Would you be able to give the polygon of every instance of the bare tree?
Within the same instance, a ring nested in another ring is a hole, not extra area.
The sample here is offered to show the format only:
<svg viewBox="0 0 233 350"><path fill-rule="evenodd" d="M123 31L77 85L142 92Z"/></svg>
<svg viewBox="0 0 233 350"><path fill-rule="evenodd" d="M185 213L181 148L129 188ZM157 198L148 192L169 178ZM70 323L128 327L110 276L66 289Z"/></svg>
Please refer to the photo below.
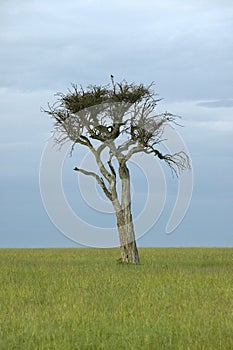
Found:
<svg viewBox="0 0 233 350"><path fill-rule="evenodd" d="M71 153L76 143L86 146L92 153L98 166L101 175L86 169L75 167L74 171L93 177L101 187L106 196L111 202L115 211L120 242L122 262L139 264L140 260L136 243L131 208L130 175L127 163L134 154L141 152L153 155L161 160L165 161L177 176L181 170L189 167L189 160L187 155L183 152L172 154L163 154L159 149L165 125L176 122L176 117L169 113L156 114L155 109L159 100L153 90L153 83L148 86L125 82L116 83L111 75L111 84L106 86L91 85L85 89L72 84L72 89L66 94L58 93L56 103L52 105L48 104L48 109L42 111L49 114L55 121L55 130L59 132L58 143L62 144L70 139L73 143ZM108 155L107 163L103 161L103 154L106 150ZM121 180L121 191L117 191L117 179Z"/></svg>

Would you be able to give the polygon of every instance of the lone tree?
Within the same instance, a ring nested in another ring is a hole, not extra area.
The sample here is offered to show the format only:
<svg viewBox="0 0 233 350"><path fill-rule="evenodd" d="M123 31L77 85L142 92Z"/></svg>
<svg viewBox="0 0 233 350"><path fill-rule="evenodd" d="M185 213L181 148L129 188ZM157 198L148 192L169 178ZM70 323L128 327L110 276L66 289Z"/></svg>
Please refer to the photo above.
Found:
<svg viewBox="0 0 233 350"><path fill-rule="evenodd" d="M131 209L130 174L127 163L134 154L141 152L153 155L166 163L177 176L180 171L190 166L188 156L183 152L172 154L163 154L159 149L165 125L169 123L175 123L176 117L169 113L155 114L156 105L161 99L157 99L153 87L153 83L148 86L141 84L129 83L125 81L116 84L111 74L111 84L104 86L91 85L84 89L75 85L66 94L58 93L56 103L52 105L48 104L48 109L43 110L55 120L55 131L59 131L58 143L62 144L70 139L73 143L72 150L77 143L86 146L92 153L98 166L101 175L89 170L75 167L74 170L88 176L94 177L113 206L115 212L121 248L121 262L126 263L140 264L138 251L135 239L135 235ZM106 150L108 155L107 163L103 161L103 154ZM117 179L121 182L121 190L117 191Z"/></svg>

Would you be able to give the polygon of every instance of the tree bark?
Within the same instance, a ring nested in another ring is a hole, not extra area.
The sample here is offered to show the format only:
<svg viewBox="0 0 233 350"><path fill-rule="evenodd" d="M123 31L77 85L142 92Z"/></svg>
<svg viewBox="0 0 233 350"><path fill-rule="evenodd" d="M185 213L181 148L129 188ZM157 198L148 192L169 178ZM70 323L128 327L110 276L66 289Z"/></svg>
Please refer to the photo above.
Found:
<svg viewBox="0 0 233 350"><path fill-rule="evenodd" d="M119 174L121 181L122 185L121 198L120 210L115 208L117 220L117 225L119 234L121 249L121 258L123 263L128 263L139 264L140 262L137 246L136 244L134 228L132 217L131 208L130 178L129 170L124 162L120 162L119 170Z"/></svg>

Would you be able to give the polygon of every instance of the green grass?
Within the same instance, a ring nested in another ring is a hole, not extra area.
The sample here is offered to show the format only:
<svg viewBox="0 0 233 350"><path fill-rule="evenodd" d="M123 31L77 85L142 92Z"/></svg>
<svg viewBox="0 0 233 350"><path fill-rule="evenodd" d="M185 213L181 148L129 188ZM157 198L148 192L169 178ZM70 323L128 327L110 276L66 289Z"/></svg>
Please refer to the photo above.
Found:
<svg viewBox="0 0 233 350"><path fill-rule="evenodd" d="M58 350L91 349L143 349L206 350L211 349L216 350L233 349L233 249L215 248L167 248L140 249L141 265L139 266L117 264L119 249L0 249L0 350L54 349Z"/></svg>

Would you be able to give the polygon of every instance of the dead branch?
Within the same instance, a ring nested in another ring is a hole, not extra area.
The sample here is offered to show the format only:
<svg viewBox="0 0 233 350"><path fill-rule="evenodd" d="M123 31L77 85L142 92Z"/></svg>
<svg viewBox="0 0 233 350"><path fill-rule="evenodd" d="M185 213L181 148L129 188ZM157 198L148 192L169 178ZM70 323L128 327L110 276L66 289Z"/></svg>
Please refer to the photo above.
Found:
<svg viewBox="0 0 233 350"><path fill-rule="evenodd" d="M108 190L102 178L97 175L96 173L79 168L76 167L72 170L77 171L85 175L94 177L99 184L103 190L106 196L112 201L113 199L112 193Z"/></svg>

